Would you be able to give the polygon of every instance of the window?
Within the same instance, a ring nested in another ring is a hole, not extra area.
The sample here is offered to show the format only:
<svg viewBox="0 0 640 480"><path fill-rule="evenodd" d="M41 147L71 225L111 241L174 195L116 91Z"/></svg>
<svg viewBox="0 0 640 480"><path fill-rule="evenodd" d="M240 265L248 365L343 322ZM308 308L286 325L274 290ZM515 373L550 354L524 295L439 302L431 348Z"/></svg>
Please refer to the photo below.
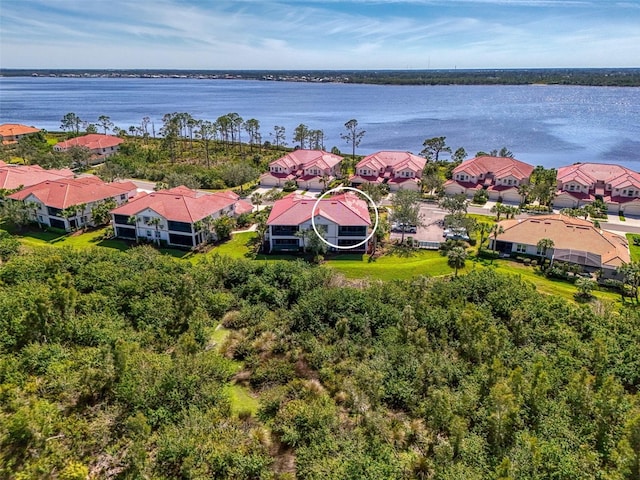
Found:
<svg viewBox="0 0 640 480"><path fill-rule="evenodd" d="M627 190L625 190L627 189L623 190L622 194L625 195L627 194Z"/></svg>
<svg viewBox="0 0 640 480"><path fill-rule="evenodd" d="M143 216L143 222L146 224L150 221L150 217L148 216Z"/></svg>
<svg viewBox="0 0 640 480"><path fill-rule="evenodd" d="M191 224L186 222L185 222L168 221L168 229L174 231L184 232L188 233L192 233Z"/></svg>
<svg viewBox="0 0 640 480"><path fill-rule="evenodd" d="M366 226L339 226L338 233L339 236L366 236L367 228Z"/></svg>
<svg viewBox="0 0 640 480"><path fill-rule="evenodd" d="M521 253L526 253L527 248L526 245L522 244L517 244L516 247L516 252Z"/></svg>
<svg viewBox="0 0 640 480"><path fill-rule="evenodd" d="M274 245L283 246L293 246L297 247L299 244L299 240L297 239L274 239Z"/></svg>
<svg viewBox="0 0 640 480"><path fill-rule="evenodd" d="M290 236L294 235L298 230L298 226L275 225L271 227L271 231L272 235L277 236Z"/></svg>
<svg viewBox="0 0 640 480"><path fill-rule="evenodd" d="M160 238L161 234L161 232L160 231L156 231L155 234L156 238Z"/></svg>
<svg viewBox="0 0 640 480"><path fill-rule="evenodd" d="M116 224L120 224L125 225L129 224L128 217L125 215L116 215L118 214L114 215L114 221Z"/></svg>
<svg viewBox="0 0 640 480"><path fill-rule="evenodd" d="M126 201L126 194L122 194L121 196L120 194L120 199L124 201L125 199Z"/></svg>
<svg viewBox="0 0 640 480"><path fill-rule="evenodd" d="M146 233L147 237L151 237L152 235L152 231L150 230L146 230Z"/></svg>
<svg viewBox="0 0 640 480"><path fill-rule="evenodd" d="M569 186L569 191L573 191L575 190L575 186L576 185L572 184L570 185Z"/></svg>

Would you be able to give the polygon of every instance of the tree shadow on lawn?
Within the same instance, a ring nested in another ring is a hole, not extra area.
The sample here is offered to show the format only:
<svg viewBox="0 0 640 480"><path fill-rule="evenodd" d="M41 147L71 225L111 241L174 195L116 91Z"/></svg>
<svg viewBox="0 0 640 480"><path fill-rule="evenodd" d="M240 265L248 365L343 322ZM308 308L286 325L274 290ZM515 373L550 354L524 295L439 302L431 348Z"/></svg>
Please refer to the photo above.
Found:
<svg viewBox="0 0 640 480"><path fill-rule="evenodd" d="M397 256L402 258L406 258L415 257L419 251L415 248L400 244L395 244L390 247L385 255L392 256Z"/></svg>

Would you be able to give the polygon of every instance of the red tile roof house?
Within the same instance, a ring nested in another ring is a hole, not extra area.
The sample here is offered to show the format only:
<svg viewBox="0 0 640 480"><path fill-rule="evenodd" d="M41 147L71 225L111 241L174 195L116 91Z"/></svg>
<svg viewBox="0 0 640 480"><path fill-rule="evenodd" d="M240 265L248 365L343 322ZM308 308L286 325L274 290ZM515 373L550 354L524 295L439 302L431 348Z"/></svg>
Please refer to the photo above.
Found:
<svg viewBox="0 0 640 480"><path fill-rule="evenodd" d="M557 173L558 189L553 203L555 208L576 208L592 202L597 198L601 198L607 205L609 213L616 214L620 211L627 215L635 216L640 215L640 174L624 167L613 164L581 163L559 168Z"/></svg>
<svg viewBox="0 0 640 480"><path fill-rule="evenodd" d="M104 158L114 154L119 150L119 145L123 143L123 139L115 136L99 134L90 134L73 138L69 140L58 143L52 148L57 152L65 152L70 148L75 146L80 147L84 147L90 150L93 155L95 155L95 161L100 162Z"/></svg>
<svg viewBox="0 0 640 480"><path fill-rule="evenodd" d="M0 166L0 190L6 191L10 191L27 187L40 183L47 180L57 180L74 177L74 173L70 169L50 170L46 170L38 165L8 165L1 161Z"/></svg>
<svg viewBox="0 0 640 480"><path fill-rule="evenodd" d="M260 186L283 186L289 180L296 181L299 188L308 189L324 189L323 177L327 180L327 184L340 176L340 165L343 157L321 150L298 149L270 163L268 171L260 176Z"/></svg>
<svg viewBox="0 0 640 480"><path fill-rule="evenodd" d="M0 139L3 145L8 145L17 143L22 137L35 133L42 131L36 128L20 124L2 124L0 127Z"/></svg>
<svg viewBox="0 0 640 480"><path fill-rule="evenodd" d="M372 224L366 202L353 193L345 193L320 200L318 206L315 210L315 223L317 228L325 230L325 239L329 242L339 246L349 246L362 242L369 234L369 228ZM291 194L286 197L275 202L267 222L269 247L269 252L286 251L303 251L305 239L296 236L296 232L310 230L310 236L315 234L312 228L311 218L316 199L296 194ZM362 252L367 250L368 242L347 252ZM337 250L329 246L328 251Z"/></svg>
<svg viewBox="0 0 640 480"><path fill-rule="evenodd" d="M355 186L365 183L381 184L384 183L388 184L391 191L396 191L400 189L407 189L417 191L421 190L420 181L423 170L426 164L426 159L412 154L408 152L396 151L380 151L363 158L356 166L356 172L350 179L351 184Z"/></svg>
<svg viewBox="0 0 640 480"><path fill-rule="evenodd" d="M79 178L71 179L48 180L23 189L8 196L8 199L19 201L37 206L37 210L30 214L32 219L42 224L68 231L85 226L93 226L91 210L97 203L111 198L119 205L126 202L136 194L136 185L131 182L122 182L106 183L94 175ZM73 207L78 207L77 212Z"/></svg>
<svg viewBox="0 0 640 480"><path fill-rule="evenodd" d="M508 157L480 156L463 162L452 170L452 179L444 183L444 193L448 195L464 194L471 198L481 188L487 189L488 198L496 201L501 200L506 203L518 203L522 202L522 197L518 192L518 186L529 183L534 167L521 161Z"/></svg>
<svg viewBox="0 0 640 480"><path fill-rule="evenodd" d="M538 250L537 243L545 237L554 241L554 247L547 250L546 256L554 261L560 261L582 265L586 270L592 272L602 268L605 278L617 278L616 269L630 260L627 238L594 227L593 222L560 214L549 215L507 220L499 222L505 231L497 236L496 249L501 252L511 254L541 255L546 252ZM493 248L494 239L490 239L490 248Z"/></svg>
<svg viewBox="0 0 640 480"><path fill-rule="evenodd" d="M132 240L140 238L165 243L171 246L192 248L207 240L210 235L202 221L208 218L215 219L225 215L234 217L252 211L252 205L240 199L238 195L230 191L211 193L193 190L183 186L149 193L141 193L126 204L111 211L114 230L117 237Z"/></svg>

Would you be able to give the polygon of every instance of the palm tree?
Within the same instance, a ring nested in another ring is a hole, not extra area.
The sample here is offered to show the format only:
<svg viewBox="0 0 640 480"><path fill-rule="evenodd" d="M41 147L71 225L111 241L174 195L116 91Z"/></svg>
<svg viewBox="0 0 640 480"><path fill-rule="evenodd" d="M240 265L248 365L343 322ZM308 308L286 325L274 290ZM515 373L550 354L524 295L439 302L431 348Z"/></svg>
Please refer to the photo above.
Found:
<svg viewBox="0 0 640 480"><path fill-rule="evenodd" d="M40 205L39 203L32 201L25 203L25 208L29 210L33 213L34 217L34 219L37 223L40 229L42 229L42 225L39 218L38 213L38 212Z"/></svg>
<svg viewBox="0 0 640 480"><path fill-rule="evenodd" d="M504 229L501 225L497 224L494 224L491 229L491 233L493 236L494 241L493 244L493 249L494 253L496 251L497 243L497 238L500 234L504 233Z"/></svg>
<svg viewBox="0 0 640 480"><path fill-rule="evenodd" d="M158 217L152 217L145 223L150 226L155 226L155 230L156 232L154 240L154 243L157 243L158 247L160 244L160 238L158 234L159 230L159 227L161 223L161 219Z"/></svg>
<svg viewBox="0 0 640 480"><path fill-rule="evenodd" d="M631 287L632 293L635 299L636 303L638 303L638 289L640 285L640 263L633 260L632 262L624 264L617 269L617 273L621 274L624 278L623 282Z"/></svg>
<svg viewBox="0 0 640 480"><path fill-rule="evenodd" d="M575 285L578 289L577 296L587 299L591 297L591 291L596 287L596 282L589 278L580 277L575 280Z"/></svg>
<svg viewBox="0 0 640 480"><path fill-rule="evenodd" d="M260 211L260 206L263 202L264 198L262 194L256 192L251 196L251 200L254 205L256 205L256 211Z"/></svg>
<svg viewBox="0 0 640 480"><path fill-rule="evenodd" d="M500 217L502 213L507 213L508 209L509 208L501 203L497 203L491 208L490 212L496 214L496 221L500 222Z"/></svg>
<svg viewBox="0 0 640 480"><path fill-rule="evenodd" d="M455 269L455 275L457 278L458 269L463 268L467 257L467 251L462 247L459 246L451 248L447 254L448 260L448 265Z"/></svg>
<svg viewBox="0 0 640 480"><path fill-rule="evenodd" d="M546 257L547 253L547 251L555 246L555 244L553 240L549 238L543 238L537 242L537 248L540 253L541 256Z"/></svg>
<svg viewBox="0 0 640 480"><path fill-rule="evenodd" d="M481 222L480 224L479 222L477 229L480 236L480 240L478 250L479 252L482 248L482 244L483 246L484 241L492 232L493 225L489 224L490 223Z"/></svg>
<svg viewBox="0 0 640 480"><path fill-rule="evenodd" d="M522 184L518 186L518 194L521 195L522 199L521 205L526 205L527 203L528 196L531 191L531 188L529 184Z"/></svg>
<svg viewBox="0 0 640 480"><path fill-rule="evenodd" d="M309 235L311 230L309 229L300 229L294 233L295 236L302 239L303 245L303 252L305 252L305 254L307 250L306 239L307 239Z"/></svg>
<svg viewBox="0 0 640 480"><path fill-rule="evenodd" d="M327 190L327 186L330 180L330 178L327 174L323 174L320 180L324 187L323 191L325 191Z"/></svg>

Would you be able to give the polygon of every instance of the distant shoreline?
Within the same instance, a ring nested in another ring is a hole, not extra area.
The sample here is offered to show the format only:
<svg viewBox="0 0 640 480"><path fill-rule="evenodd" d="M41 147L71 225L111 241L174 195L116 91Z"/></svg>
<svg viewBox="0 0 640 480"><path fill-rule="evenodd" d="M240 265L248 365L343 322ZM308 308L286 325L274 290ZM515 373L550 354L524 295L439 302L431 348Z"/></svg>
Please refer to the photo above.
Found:
<svg viewBox="0 0 640 480"><path fill-rule="evenodd" d="M93 78L170 78L208 80L248 80L323 83L339 83L389 85L562 85L585 86L615 86L636 87L640 86L640 68L583 68L581 69L496 69L462 70L277 70L172 70L108 69L0 69L0 77Z"/></svg>

